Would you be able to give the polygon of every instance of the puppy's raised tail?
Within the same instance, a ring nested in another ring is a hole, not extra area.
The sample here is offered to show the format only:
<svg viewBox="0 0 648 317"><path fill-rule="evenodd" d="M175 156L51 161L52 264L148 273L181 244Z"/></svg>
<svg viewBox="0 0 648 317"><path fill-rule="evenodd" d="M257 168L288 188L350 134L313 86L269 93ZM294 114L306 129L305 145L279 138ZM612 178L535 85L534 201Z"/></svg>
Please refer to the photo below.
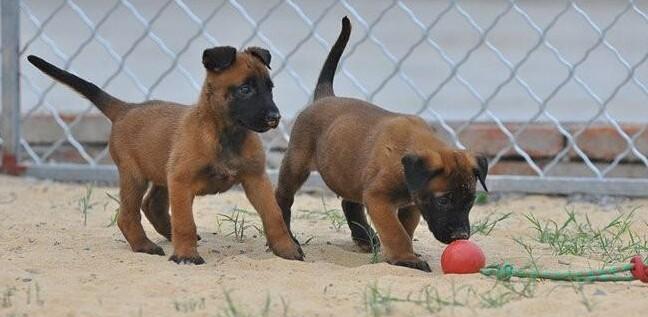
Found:
<svg viewBox="0 0 648 317"><path fill-rule="evenodd" d="M56 80L65 84L85 97L89 100L103 113L113 122L117 120L121 115L127 111L128 107L124 102L110 95L94 84L83 79L57 67L51 64L39 57L30 54L27 58L29 62L39 69Z"/></svg>
<svg viewBox="0 0 648 317"><path fill-rule="evenodd" d="M322 67L314 93L314 100L330 96L334 96L333 83L334 77L338 64L349 39L351 31L351 24L348 18L345 16L342 20L342 29L337 39L327 57Z"/></svg>

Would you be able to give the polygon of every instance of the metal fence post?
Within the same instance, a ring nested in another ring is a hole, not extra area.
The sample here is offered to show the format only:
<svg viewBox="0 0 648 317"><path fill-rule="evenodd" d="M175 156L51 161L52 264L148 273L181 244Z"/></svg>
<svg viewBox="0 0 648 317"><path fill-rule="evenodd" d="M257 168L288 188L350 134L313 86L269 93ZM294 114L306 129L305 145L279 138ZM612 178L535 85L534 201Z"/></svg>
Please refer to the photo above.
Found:
<svg viewBox="0 0 648 317"><path fill-rule="evenodd" d="M17 174L21 173L23 169L18 165L18 155L20 147L20 96L19 73L20 18L19 13L19 0L2 0L1 6L2 22L2 31L1 35L2 45L2 112L0 118L0 132L3 138L2 170L7 173L12 174Z"/></svg>

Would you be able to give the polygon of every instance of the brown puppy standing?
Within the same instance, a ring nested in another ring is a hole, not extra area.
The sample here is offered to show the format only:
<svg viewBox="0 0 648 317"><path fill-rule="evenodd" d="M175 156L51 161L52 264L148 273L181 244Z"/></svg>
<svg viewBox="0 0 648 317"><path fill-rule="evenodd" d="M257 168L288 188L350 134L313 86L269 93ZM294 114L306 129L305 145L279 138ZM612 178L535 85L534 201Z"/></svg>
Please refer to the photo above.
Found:
<svg viewBox="0 0 648 317"><path fill-rule="evenodd" d="M304 259L301 250L291 238L273 194L272 186L265 171L265 154L259 137L255 132L264 132L278 125L280 118L279 111L273 101L272 91L273 85L268 72L271 56L267 50L253 47L241 52L231 47L215 47L204 51L202 60L207 72L197 105L191 107L164 101L150 101L139 104L128 103L111 96L93 84L54 66L33 55L27 59L38 68L55 79L69 86L93 102L113 123L109 143L111 155L119 170L121 200L118 225L134 252L163 255L163 250L147 238L141 224L140 207L157 232L173 242L174 253L169 259L178 263L205 263L197 250L197 233L192 211L194 196L224 192L236 184L241 183L248 198L261 217L270 248L278 256L289 259ZM152 184L143 201L149 183ZM171 207L171 217L169 217L169 203Z"/></svg>
<svg viewBox="0 0 648 317"><path fill-rule="evenodd" d="M343 198L342 206L354 240L363 249L368 249L373 231L364 214L364 205L376 228L388 263L428 271L430 266L413 252L412 237L422 215L436 238L443 243L470 238L470 227L468 215L474 201L477 179L485 187L488 164L486 158L450 147L440 140L432 129L419 117L389 112L369 103L356 99L336 97L333 91L333 79L337 65L350 36L351 26L347 17L342 20L342 31L323 65L314 94L314 102L299 115L292 130L290 143L281 167L276 196L287 224L290 224L291 208L295 194L313 170L318 171L329 188Z"/></svg>

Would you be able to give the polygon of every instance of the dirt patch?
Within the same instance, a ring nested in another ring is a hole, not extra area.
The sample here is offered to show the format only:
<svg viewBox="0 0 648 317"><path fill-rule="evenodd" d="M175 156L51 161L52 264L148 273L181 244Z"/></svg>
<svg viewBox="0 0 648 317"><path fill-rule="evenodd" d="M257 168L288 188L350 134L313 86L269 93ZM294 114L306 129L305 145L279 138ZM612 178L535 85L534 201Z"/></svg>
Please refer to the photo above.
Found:
<svg viewBox="0 0 648 317"><path fill-rule="evenodd" d="M499 282L480 275L444 276L439 265L443 245L437 242L423 224L416 231L415 250L430 263L434 273L425 273L380 263L370 264L373 255L359 252L351 240L336 198L302 194L296 198L293 227L307 255L306 262L290 262L278 258L267 252L258 217L240 191L197 199L194 210L200 234L199 251L208 264L201 266L179 266L162 257L132 253L113 222L117 205L106 193L117 195L117 188L94 187L89 195L87 186L5 177L0 178L0 316L395 316L426 316L434 313L443 316L506 315L519 316L562 315L639 316L648 310L648 284L636 282L582 284L563 282L518 280ZM585 201L543 196L505 196L499 200L475 207L470 217L477 232L473 238L486 252L488 264L507 261L518 267L536 265L543 269L570 270L597 268L628 256L636 251L648 255L645 244L648 227L647 200L620 200L616 203L601 205ZM149 236L171 254L171 246L146 223L145 227ZM612 239L618 230L620 239L601 243L594 240ZM618 218L620 224L604 230Z"/></svg>

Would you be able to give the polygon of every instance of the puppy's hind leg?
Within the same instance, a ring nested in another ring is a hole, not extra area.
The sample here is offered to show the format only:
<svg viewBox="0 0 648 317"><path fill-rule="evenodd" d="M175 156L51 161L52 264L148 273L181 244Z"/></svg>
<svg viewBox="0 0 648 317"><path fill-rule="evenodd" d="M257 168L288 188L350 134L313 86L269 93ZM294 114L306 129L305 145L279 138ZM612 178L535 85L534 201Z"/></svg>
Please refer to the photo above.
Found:
<svg viewBox="0 0 648 317"><path fill-rule="evenodd" d="M291 208L294 202L294 196L308 178L310 171L310 156L308 151L298 150L290 146L284 157L280 170L275 196L282 212L283 218L289 231L290 231L291 213Z"/></svg>
<svg viewBox="0 0 648 317"><path fill-rule="evenodd" d="M146 217L158 233L163 236L169 241L171 241L171 226L169 210L169 201L168 190L165 186L152 185L144 198L142 205L142 209ZM198 235L196 240L201 240L200 234Z"/></svg>
<svg viewBox="0 0 648 317"><path fill-rule="evenodd" d="M142 209L146 217L160 235L164 236L167 240L171 241L171 227L169 211L169 202L168 191L166 187L156 185L152 185L145 197L142 204Z"/></svg>
<svg viewBox="0 0 648 317"><path fill-rule="evenodd" d="M141 223L141 217L140 210L142 199L146 190L147 182L141 178L124 171L120 170L120 210L117 222L118 226L134 252L140 252L149 254L164 255L164 250L147 238Z"/></svg>
<svg viewBox="0 0 648 317"><path fill-rule="evenodd" d="M378 237L372 227L368 224L363 205L359 203L352 202L347 200L342 200L342 208L351 232L352 239L363 252L372 252L373 248L378 247L380 242Z"/></svg>

